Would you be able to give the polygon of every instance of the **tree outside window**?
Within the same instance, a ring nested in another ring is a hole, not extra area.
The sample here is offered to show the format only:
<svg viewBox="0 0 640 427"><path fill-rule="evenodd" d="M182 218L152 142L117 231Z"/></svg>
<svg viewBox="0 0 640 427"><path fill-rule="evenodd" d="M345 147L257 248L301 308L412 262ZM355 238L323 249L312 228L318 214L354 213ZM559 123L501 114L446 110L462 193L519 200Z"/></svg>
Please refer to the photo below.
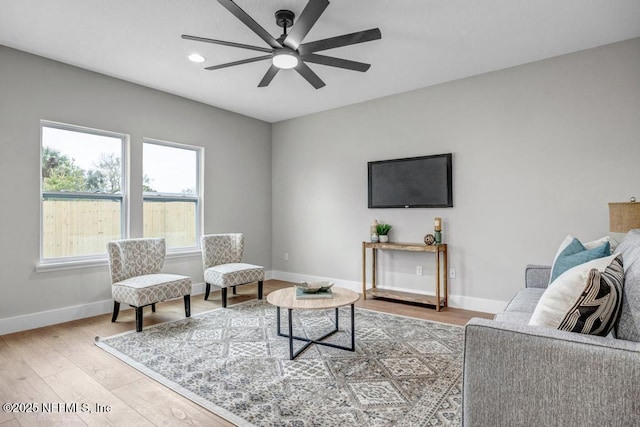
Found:
<svg viewBox="0 0 640 427"><path fill-rule="evenodd" d="M124 181L123 156L126 140L125 135L42 121L41 127L41 178L42 214L41 260L50 260L93 257L106 254L107 241L124 237Z"/></svg>

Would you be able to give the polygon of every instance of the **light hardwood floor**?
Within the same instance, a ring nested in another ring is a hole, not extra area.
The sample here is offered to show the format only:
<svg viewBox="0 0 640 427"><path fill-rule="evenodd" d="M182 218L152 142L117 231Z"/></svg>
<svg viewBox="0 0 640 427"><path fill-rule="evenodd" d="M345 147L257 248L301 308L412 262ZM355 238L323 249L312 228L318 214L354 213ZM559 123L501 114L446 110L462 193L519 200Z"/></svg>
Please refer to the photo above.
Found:
<svg viewBox="0 0 640 427"><path fill-rule="evenodd" d="M116 323L111 323L109 314L22 332L0 336L0 402L37 404L38 413L22 413L0 412L0 426L64 425L171 426L177 425L232 426L228 422L168 389L95 346L94 341L96 336L106 337L135 329L135 316L132 309L122 310ZM401 315L459 325L463 325L472 317L493 318L491 314L448 308L438 313L430 308L380 300L369 300L357 302L358 307ZM157 313L151 314L150 308L145 308L144 326L184 318L184 308L182 298L157 305ZM192 296L191 308L192 315L221 307L219 292L212 292L209 301L204 301L203 295ZM229 295L229 305L253 299L256 295L256 285L239 286L237 296ZM285 282L272 280L265 282L265 294L292 284ZM53 404L54 413L42 413L42 404ZM96 405L110 408L109 412L97 412Z"/></svg>

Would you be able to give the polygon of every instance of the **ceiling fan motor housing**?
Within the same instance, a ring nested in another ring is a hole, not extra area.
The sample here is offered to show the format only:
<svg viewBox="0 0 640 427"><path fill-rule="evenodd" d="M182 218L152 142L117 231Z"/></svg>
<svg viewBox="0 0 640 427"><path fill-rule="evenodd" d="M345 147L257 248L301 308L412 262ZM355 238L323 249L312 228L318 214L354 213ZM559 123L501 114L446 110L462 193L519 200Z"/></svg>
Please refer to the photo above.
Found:
<svg viewBox="0 0 640 427"><path fill-rule="evenodd" d="M276 23L279 27L284 28L292 28L295 16L295 15L292 11L288 10L279 10L275 12Z"/></svg>

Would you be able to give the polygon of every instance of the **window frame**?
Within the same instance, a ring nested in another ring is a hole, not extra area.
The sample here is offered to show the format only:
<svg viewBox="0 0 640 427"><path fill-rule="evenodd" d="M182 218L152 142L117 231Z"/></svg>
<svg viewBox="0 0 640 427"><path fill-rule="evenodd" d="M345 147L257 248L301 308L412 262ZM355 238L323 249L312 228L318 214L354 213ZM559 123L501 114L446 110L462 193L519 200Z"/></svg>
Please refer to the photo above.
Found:
<svg viewBox="0 0 640 427"><path fill-rule="evenodd" d="M172 248L166 246L167 255L187 255L201 252L201 246L200 237L204 228L203 224L204 212L203 190L204 184L204 147L164 140L148 137L144 137L142 141L142 174L143 180L145 175L144 162L144 150L145 144L149 144L192 151L196 154L196 187L194 196L190 196L180 193L164 193L160 191L153 193L142 191L142 226L144 230L144 203L148 201L164 202L177 201L181 202L192 201L196 203L195 234L195 246Z"/></svg>
<svg viewBox="0 0 640 427"><path fill-rule="evenodd" d="M121 204L120 220L121 232L120 239L129 236L130 220L129 162L130 137L126 134L64 123L47 120L40 120L39 199L40 216L39 221L39 262L36 267L36 271L50 270L99 265L103 265L108 259L105 247L103 252L98 254L80 255L44 258L44 202L46 198L97 200L119 200ZM44 147L44 128L49 128L119 139L121 140L121 192L116 194L80 192L44 191L43 187L42 162L42 154Z"/></svg>

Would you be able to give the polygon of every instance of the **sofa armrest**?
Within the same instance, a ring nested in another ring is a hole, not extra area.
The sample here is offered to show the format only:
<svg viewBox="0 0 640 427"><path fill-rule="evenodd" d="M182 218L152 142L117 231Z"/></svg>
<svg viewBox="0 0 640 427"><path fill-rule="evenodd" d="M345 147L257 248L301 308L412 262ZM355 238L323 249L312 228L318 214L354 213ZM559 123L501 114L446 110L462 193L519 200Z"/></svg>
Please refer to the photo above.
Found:
<svg viewBox="0 0 640 427"><path fill-rule="evenodd" d="M525 286L528 288L547 288L550 279L551 273L551 266L527 264L525 271Z"/></svg>
<svg viewBox="0 0 640 427"><path fill-rule="evenodd" d="M640 401L637 397L640 374L640 343L601 337L584 335L540 327L473 318L465 326L465 339L463 385L463 426L514 426L609 425L613 426L634 425L640 416Z"/></svg>

